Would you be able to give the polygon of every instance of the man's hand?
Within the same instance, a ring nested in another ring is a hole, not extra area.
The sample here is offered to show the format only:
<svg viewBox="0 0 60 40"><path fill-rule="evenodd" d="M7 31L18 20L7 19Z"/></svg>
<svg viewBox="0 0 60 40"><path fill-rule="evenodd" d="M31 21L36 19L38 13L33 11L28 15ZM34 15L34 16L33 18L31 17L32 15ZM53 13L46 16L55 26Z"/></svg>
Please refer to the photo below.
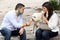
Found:
<svg viewBox="0 0 60 40"><path fill-rule="evenodd" d="M22 28L19 30L19 34L22 35L24 31L24 28Z"/></svg>
<svg viewBox="0 0 60 40"><path fill-rule="evenodd" d="M32 21L32 18L26 23L27 26L31 26L30 25Z"/></svg>
<svg viewBox="0 0 60 40"><path fill-rule="evenodd" d="M25 25L24 23L22 27L25 27L26 26L26 22Z"/></svg>
<svg viewBox="0 0 60 40"><path fill-rule="evenodd" d="M30 22L27 22L26 25L29 26L30 26Z"/></svg>
<svg viewBox="0 0 60 40"><path fill-rule="evenodd" d="M29 21L22 25L22 29L23 28L26 26L30 26L30 25L32 21L32 19L29 20Z"/></svg>

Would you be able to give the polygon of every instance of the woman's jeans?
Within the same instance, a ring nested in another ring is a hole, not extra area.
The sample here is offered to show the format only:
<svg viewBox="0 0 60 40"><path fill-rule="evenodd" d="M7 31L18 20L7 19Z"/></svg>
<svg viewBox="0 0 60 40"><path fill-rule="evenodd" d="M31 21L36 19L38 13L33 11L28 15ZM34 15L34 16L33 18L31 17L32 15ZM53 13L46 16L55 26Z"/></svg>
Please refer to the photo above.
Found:
<svg viewBox="0 0 60 40"><path fill-rule="evenodd" d="M24 33L21 35L19 34L19 30L21 29L19 29L12 31L6 28L3 28L1 31L2 35L6 38L3 40L10 40L11 38L11 36L18 36L19 35L20 36L20 40L26 40L26 31L24 29Z"/></svg>
<svg viewBox="0 0 60 40"><path fill-rule="evenodd" d="M43 40L41 39L46 40L51 40L49 39L58 35L58 32L53 32L50 30L46 30L38 29L36 32L36 40Z"/></svg>

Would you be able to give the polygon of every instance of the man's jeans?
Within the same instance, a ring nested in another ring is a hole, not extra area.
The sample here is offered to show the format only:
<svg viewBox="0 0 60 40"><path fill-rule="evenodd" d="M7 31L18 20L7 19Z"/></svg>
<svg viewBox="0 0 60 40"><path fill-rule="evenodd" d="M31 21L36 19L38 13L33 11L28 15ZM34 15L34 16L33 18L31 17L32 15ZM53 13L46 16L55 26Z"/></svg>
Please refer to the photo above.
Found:
<svg viewBox="0 0 60 40"><path fill-rule="evenodd" d="M19 35L20 36L20 40L26 40L26 31L24 29L24 33L21 35L19 34L19 30L21 29L18 29L14 31L12 31L6 28L3 28L1 31L2 34L5 38L5 40L10 40L11 38L11 36L18 36Z"/></svg>

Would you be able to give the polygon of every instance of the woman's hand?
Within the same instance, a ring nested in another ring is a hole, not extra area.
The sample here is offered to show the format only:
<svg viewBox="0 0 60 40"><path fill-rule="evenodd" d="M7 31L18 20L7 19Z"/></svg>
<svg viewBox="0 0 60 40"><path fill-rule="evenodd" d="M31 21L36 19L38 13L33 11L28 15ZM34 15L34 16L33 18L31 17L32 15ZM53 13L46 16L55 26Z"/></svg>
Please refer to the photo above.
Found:
<svg viewBox="0 0 60 40"><path fill-rule="evenodd" d="M46 17L44 15L43 17L43 22L48 24L48 21Z"/></svg>

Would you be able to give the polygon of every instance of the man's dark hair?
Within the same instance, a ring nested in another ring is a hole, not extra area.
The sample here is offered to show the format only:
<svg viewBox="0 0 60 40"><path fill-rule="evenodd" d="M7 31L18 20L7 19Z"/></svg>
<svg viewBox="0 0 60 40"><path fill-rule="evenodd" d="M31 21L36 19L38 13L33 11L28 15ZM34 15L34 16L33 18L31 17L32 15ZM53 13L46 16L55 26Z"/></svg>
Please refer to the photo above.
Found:
<svg viewBox="0 0 60 40"><path fill-rule="evenodd" d="M15 8L16 11L19 7L20 8L24 7L26 6L21 3L18 3Z"/></svg>

